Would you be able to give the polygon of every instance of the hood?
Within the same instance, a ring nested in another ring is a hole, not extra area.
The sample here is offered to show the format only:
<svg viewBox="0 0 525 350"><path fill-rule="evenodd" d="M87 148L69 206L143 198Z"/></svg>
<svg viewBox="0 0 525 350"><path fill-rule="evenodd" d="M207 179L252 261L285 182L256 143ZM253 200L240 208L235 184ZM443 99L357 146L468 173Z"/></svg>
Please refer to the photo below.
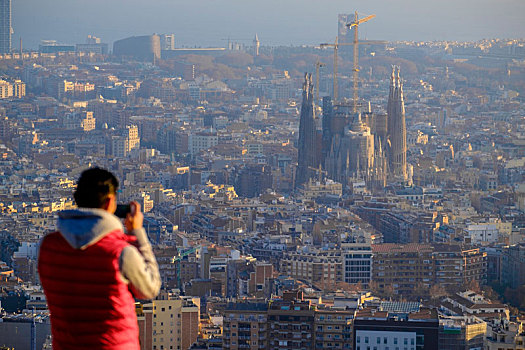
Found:
<svg viewBox="0 0 525 350"><path fill-rule="evenodd" d="M62 211L58 215L57 229L71 246L76 249L84 249L95 243L109 233L118 229L123 231L123 226L119 218L108 212L102 209L84 208L78 208L78 209Z"/></svg>

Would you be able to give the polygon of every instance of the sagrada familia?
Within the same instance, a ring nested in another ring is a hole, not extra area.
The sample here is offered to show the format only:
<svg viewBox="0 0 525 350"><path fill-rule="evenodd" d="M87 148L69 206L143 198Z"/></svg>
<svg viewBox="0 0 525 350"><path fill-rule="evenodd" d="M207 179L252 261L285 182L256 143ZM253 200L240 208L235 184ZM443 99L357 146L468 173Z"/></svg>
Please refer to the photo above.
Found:
<svg viewBox="0 0 525 350"><path fill-rule="evenodd" d="M341 183L347 188L356 182L365 182L368 189L374 191L383 189L388 182L396 182L407 183L408 177L406 155L407 150L405 114L403 90L399 67L393 67L386 115L372 113L369 104L368 110L360 113L354 113L353 104L345 103L334 103L330 97L323 98L322 119L320 123L315 114L312 78L311 74L306 74L303 86L303 97L300 118L298 149L298 165L296 175L296 187L300 186L312 178L316 178L322 172L328 178Z"/></svg>

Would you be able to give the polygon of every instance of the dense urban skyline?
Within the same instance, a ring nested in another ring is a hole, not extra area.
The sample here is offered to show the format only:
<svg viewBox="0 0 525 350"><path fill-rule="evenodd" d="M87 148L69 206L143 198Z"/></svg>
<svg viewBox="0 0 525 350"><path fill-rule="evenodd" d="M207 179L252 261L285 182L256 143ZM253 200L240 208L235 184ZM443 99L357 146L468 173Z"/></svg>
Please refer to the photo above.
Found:
<svg viewBox="0 0 525 350"><path fill-rule="evenodd" d="M525 3L514 0L417 2L413 0L330 1L154 0L150 2L83 0L0 0L0 348L20 349L97 348L109 341L118 348L151 349L210 350L294 350L298 349L379 350L525 350ZM117 202L130 208L121 231ZM17 49L20 36L25 50Z"/></svg>
<svg viewBox="0 0 525 350"><path fill-rule="evenodd" d="M218 2L209 0L187 1L158 0L147 2L132 0L103 1L99 0L85 1L58 0L44 2L32 0L13 1L13 12L14 42L21 36L27 48L37 48L41 39L52 39L71 44L82 42L87 34L94 34L108 43L132 35L142 35L154 33L177 33L177 46L214 46L225 45L225 37L251 40L255 32L259 33L262 45L312 45L334 39L336 32L337 13L351 13L356 9L365 14L377 14L373 26L363 26L361 33L362 37L395 41L407 40L418 41L445 40L471 41L486 38L514 38L525 37L525 2L517 0L494 1L488 0L477 1L465 0L457 1L423 2L411 0L392 2L383 0L346 2L341 0L320 2L292 0L284 2L275 0L256 2L229 0Z"/></svg>

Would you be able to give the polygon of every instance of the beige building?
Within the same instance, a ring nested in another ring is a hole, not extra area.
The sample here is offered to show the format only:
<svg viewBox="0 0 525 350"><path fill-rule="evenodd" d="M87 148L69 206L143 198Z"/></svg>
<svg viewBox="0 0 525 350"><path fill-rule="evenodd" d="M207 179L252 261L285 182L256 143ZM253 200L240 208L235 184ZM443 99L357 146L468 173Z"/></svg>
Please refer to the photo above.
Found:
<svg viewBox="0 0 525 350"><path fill-rule="evenodd" d="M316 181L309 179L308 184L307 182L301 190L302 195L305 200L311 200L319 197L328 196L342 196L342 184L328 179L322 182Z"/></svg>
<svg viewBox="0 0 525 350"><path fill-rule="evenodd" d="M517 322L497 322L501 324L492 324L487 327L487 336L485 342L485 350L525 350L525 329L523 321L522 319Z"/></svg>
<svg viewBox="0 0 525 350"><path fill-rule="evenodd" d="M16 98L23 98L26 94L26 84L20 80L16 80L13 82L9 82L4 80L0 80L0 99L5 99L13 97Z"/></svg>
<svg viewBox="0 0 525 350"><path fill-rule="evenodd" d="M198 298L174 296L170 295L162 295L161 297L167 299L155 300L152 302L153 306L153 324L152 328L153 338L152 344L153 348L159 350L164 349L187 350L196 340L198 335L200 308L200 302Z"/></svg>
<svg viewBox="0 0 525 350"><path fill-rule="evenodd" d="M129 152L134 149L138 149L140 146L140 138L138 132L138 127L135 125L131 125L126 127L127 147L127 152Z"/></svg>
<svg viewBox="0 0 525 350"><path fill-rule="evenodd" d="M335 285L338 282L342 281L343 276L342 269L342 261L340 251L331 251L315 250L308 252L296 252L287 254L281 259L280 268L281 273L297 279L305 280L311 283L318 284L326 287Z"/></svg>
<svg viewBox="0 0 525 350"><path fill-rule="evenodd" d="M93 116L93 112L89 111L87 111L81 113L81 127L85 132L90 131L95 129L96 124L96 120Z"/></svg>
<svg viewBox="0 0 525 350"><path fill-rule="evenodd" d="M474 316L440 316L439 325L439 350L483 349L487 325L484 321Z"/></svg>

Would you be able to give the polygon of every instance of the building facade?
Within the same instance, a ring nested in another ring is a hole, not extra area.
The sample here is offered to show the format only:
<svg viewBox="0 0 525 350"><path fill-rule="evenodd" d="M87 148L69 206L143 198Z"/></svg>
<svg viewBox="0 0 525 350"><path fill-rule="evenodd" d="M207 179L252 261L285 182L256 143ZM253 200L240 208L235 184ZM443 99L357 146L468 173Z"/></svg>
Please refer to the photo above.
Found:
<svg viewBox="0 0 525 350"><path fill-rule="evenodd" d="M343 260L343 278L344 282L352 284L362 284L363 288L368 288L372 275L372 249L370 244L362 243L342 243L341 245Z"/></svg>
<svg viewBox="0 0 525 350"><path fill-rule="evenodd" d="M384 311L369 309L364 309L357 312L354 322L354 350L369 350L373 349L378 350L398 349L421 350L438 350L438 338L439 322L437 311L432 309L422 309L416 312L405 314L391 313Z"/></svg>
<svg viewBox="0 0 525 350"><path fill-rule="evenodd" d="M376 285L377 291L382 294L394 294L406 296L420 296L428 294L432 286L437 285L449 290L459 289L464 283L475 282L482 285L486 282L487 268L487 254L479 249L463 249L459 246L440 244L433 245L427 244L394 244L386 243L372 246L373 256L372 279Z"/></svg>

